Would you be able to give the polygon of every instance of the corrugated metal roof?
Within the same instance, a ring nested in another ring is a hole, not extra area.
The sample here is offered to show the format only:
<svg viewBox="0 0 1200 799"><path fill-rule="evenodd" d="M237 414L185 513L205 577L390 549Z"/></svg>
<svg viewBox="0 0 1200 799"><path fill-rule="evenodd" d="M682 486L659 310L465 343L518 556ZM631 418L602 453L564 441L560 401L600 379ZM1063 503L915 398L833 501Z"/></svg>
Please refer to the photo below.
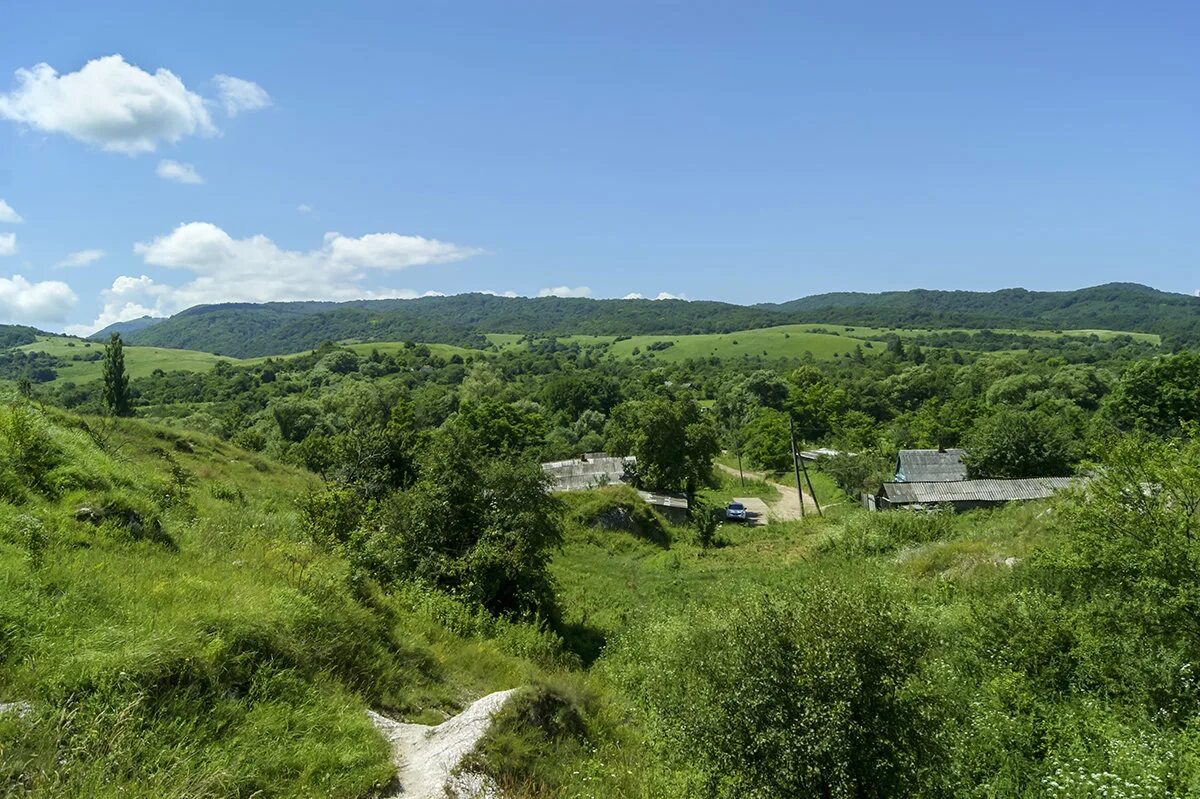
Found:
<svg viewBox="0 0 1200 799"><path fill-rule="evenodd" d="M605 485L618 484L624 481L627 464L634 464L637 460L632 457L615 457L600 453L589 453L582 459L567 460L542 464L542 469L554 479L553 491L574 491L585 490Z"/></svg>
<svg viewBox="0 0 1200 799"><path fill-rule="evenodd" d="M658 506L686 510L689 508L686 495L678 494L666 494L657 492L639 491L637 492L646 503Z"/></svg>
<svg viewBox="0 0 1200 799"><path fill-rule="evenodd" d="M1042 499L1070 486L1077 479L1068 477L1046 477L1044 478L964 480L948 482L940 481L889 483L883 484L881 494L892 504L928 504L948 502L1000 502Z"/></svg>
<svg viewBox="0 0 1200 799"><path fill-rule="evenodd" d="M943 451L936 449L906 449L899 452L895 477L897 482L937 482L964 481L967 477L967 471L962 459L965 454L964 449L947 449Z"/></svg>

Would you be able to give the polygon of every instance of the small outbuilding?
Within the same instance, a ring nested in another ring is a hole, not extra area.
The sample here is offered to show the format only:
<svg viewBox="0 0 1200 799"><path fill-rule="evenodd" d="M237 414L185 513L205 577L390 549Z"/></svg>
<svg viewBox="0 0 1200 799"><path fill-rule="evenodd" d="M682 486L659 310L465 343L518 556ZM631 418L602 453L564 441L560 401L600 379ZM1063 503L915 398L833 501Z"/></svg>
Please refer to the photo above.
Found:
<svg viewBox="0 0 1200 799"><path fill-rule="evenodd" d="M629 484L631 480L630 472L636 463L636 458L629 456L611 456L604 453L587 453L575 459L543 463L542 468L553 480L552 491L557 492L581 491L611 485ZM642 499L653 507L672 523L681 524L687 521L689 505L686 495L673 493L638 491Z"/></svg>
<svg viewBox="0 0 1200 799"><path fill-rule="evenodd" d="M966 450L953 448L940 448L938 449L905 449L898 452L894 479L896 483L939 482L948 482L965 481L967 477L967 469L962 460Z"/></svg>

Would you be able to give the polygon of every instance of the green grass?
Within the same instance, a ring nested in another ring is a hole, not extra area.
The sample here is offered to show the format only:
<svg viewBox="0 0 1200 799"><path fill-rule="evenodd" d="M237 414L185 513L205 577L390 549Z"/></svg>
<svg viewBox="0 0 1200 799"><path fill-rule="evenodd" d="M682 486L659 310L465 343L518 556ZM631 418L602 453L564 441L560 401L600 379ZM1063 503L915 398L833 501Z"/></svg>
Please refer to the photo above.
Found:
<svg viewBox="0 0 1200 799"><path fill-rule="evenodd" d="M858 346L869 356L885 351L880 341L869 341L865 338L893 333L903 338L940 332L981 332L969 329L942 330L803 324L740 331L727 334L667 335L636 336L618 341L616 336L571 336L558 339L563 342L602 347L614 357L629 358L638 353L670 364L694 358L734 360L742 358L797 359L808 355L821 361L851 355ZM126 346L126 369L132 378L149 376L154 370L206 372L221 360L243 365L261 362L265 358L235 359L204 352L154 347ZM87 382L101 378L102 362L69 359L101 351L104 344L60 336L50 336L18 349L52 354L68 360L58 371L58 381ZM1106 330L1038 330L998 329L993 332L1020 334L1046 338L1096 336L1105 341L1124 334L1158 346L1161 342L1160 335ZM341 344L363 356L375 350L386 355L404 350L405 342L366 342L351 340ZM424 344L432 354L448 359L456 355L464 358L487 356L487 351L436 343ZM486 338L501 350L520 346L520 334L489 333ZM672 346L655 352L648 347L661 342L671 342Z"/></svg>
<svg viewBox="0 0 1200 799"><path fill-rule="evenodd" d="M377 351L382 355L394 354L404 351L407 346L405 342L364 342L352 340L338 343L360 355L368 355L373 351ZM465 358L489 355L486 351L446 344L434 343L425 343L431 354L447 359L455 355Z"/></svg>
<svg viewBox="0 0 1200 799"><path fill-rule="evenodd" d="M868 339L892 334L907 338L946 332L980 333L979 329L911 329L815 324L793 324L721 334L669 335L646 335L627 337L578 335L558 338L562 343L576 343L582 346L603 346L609 354L619 358L634 357L634 352L665 362L673 363L695 358L715 358L729 360L751 357L773 359L798 359L810 355L819 361L852 355L856 347L862 347L865 355L880 354L886 349L884 343ZM1155 334L1100 330L1039 330L997 329L992 332L1034 336L1042 338L1097 336L1104 341L1127 334L1139 341L1160 345L1160 337ZM520 346L521 335L492 333L486 337L501 350ZM671 347L652 351L649 346L670 341Z"/></svg>
<svg viewBox="0 0 1200 799"><path fill-rule="evenodd" d="M211 370L216 363L223 360L236 364L247 362L203 352L154 347L125 346L126 372L133 378L149 376L154 370L205 372ZM43 352L66 359L66 364L58 369L58 380L83 383L102 378L102 361L70 360L74 356L87 356L104 350L104 344L65 337L43 337L36 343L25 345L18 349L34 352Z"/></svg>
<svg viewBox="0 0 1200 799"><path fill-rule="evenodd" d="M24 786L21 796L172 797L357 797L371 795L393 775L388 749L364 716L368 706L411 720L437 723L483 693L526 683L569 664L553 637L531 626L496 621L441 595L405 585L387 593L353 578L343 557L317 549L299 533L297 499L319 484L315 477L199 434L180 434L139 421L82 418L19 404L0 404L0 701L30 701L35 710L28 718L0 717L0 786ZM76 516L83 507L115 512L97 526Z"/></svg>
<svg viewBox="0 0 1200 799"><path fill-rule="evenodd" d="M221 360L236 365L247 365L263 362L266 358L240 359L220 356L205 352L165 348L125 345L124 350L127 374L132 378L147 377L160 368L164 372L179 371L208 372ZM71 360L73 356L90 356L103 351L105 344L67 337L49 336L40 338L36 343L20 346L21 350L46 353L65 359L65 364L57 368L58 376L55 382L68 381L80 384L100 379L102 375L102 360ZM402 351L406 346L404 342L348 342L343 345L360 355L367 355L376 349L382 354L390 354ZM437 343L425 345L432 354L448 360L453 356L472 357L487 356L485 351ZM281 358L295 357L306 353L295 353Z"/></svg>

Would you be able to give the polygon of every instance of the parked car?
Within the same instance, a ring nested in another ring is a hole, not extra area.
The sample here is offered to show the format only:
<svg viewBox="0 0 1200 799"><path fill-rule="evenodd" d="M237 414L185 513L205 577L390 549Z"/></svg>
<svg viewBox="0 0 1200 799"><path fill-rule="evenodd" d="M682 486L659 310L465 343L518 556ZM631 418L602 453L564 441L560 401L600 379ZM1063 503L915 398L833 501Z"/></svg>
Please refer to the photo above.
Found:
<svg viewBox="0 0 1200 799"><path fill-rule="evenodd" d="M747 521L747 511L744 505L739 502L732 502L725 508L725 519L731 521Z"/></svg>

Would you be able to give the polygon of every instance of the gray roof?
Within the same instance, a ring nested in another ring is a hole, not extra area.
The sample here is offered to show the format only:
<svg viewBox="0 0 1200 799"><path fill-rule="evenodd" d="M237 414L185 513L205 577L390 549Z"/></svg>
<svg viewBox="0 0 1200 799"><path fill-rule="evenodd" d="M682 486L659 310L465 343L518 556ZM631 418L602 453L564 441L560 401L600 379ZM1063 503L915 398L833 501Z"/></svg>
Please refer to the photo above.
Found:
<svg viewBox="0 0 1200 799"><path fill-rule="evenodd" d="M962 481L967 479L967 470L962 461L965 451L961 449L946 449L942 451L935 449L904 449L898 454L895 478L896 482L931 482Z"/></svg>
<svg viewBox="0 0 1200 799"><path fill-rule="evenodd" d="M639 496L647 503L653 505L663 507L687 510L689 506L686 495L682 494L669 494L658 492L638 491Z"/></svg>
<svg viewBox="0 0 1200 799"><path fill-rule="evenodd" d="M1077 478L1063 477L1045 477L1043 478L965 480L950 482L921 482L887 483L882 486L881 493L890 504L930 504L951 502L1001 502L1042 499L1071 486Z"/></svg>
<svg viewBox="0 0 1200 799"><path fill-rule="evenodd" d="M624 483L627 465L637 462L631 457L615 457L602 453L587 453L584 459L574 459L542 464L542 469L554 479L553 491L574 491L585 490L605 485Z"/></svg>

